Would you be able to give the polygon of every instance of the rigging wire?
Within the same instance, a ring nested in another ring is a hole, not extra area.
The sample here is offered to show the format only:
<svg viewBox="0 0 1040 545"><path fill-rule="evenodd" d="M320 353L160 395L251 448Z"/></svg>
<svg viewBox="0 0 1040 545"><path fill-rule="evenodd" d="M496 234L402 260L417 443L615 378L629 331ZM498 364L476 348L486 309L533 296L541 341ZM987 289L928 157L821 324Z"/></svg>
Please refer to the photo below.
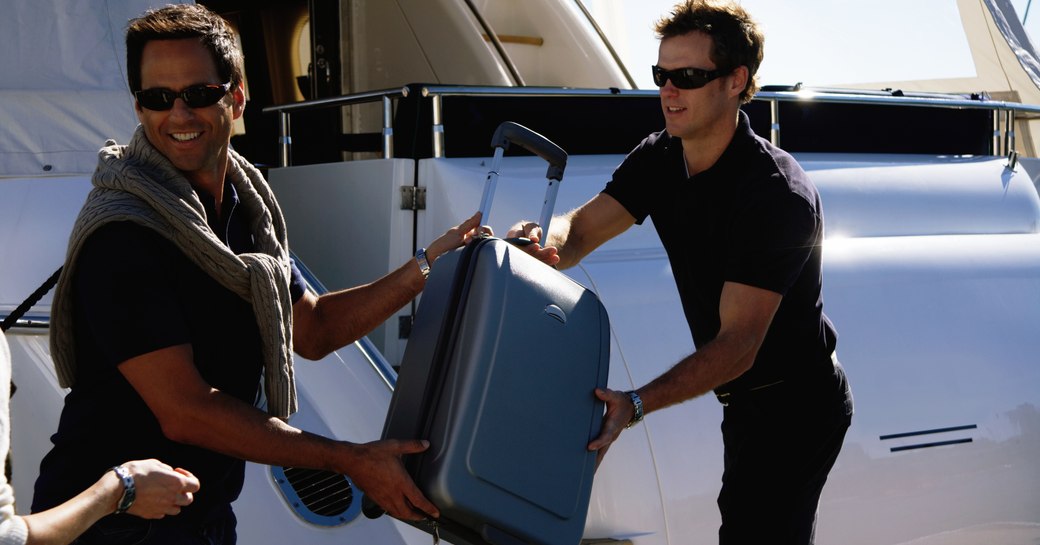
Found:
<svg viewBox="0 0 1040 545"><path fill-rule="evenodd" d="M1028 0L1026 6L1022 20L1022 23L1024 27L1026 22L1029 12L1031 5L1031 1L1033 0Z"/></svg>

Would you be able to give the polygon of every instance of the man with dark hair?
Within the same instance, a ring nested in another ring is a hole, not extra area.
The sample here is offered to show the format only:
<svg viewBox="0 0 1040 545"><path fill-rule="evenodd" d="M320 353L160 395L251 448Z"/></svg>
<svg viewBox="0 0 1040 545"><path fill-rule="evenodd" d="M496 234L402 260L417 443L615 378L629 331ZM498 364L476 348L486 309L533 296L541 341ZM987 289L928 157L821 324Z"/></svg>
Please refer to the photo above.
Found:
<svg viewBox="0 0 1040 545"><path fill-rule="evenodd" d="M349 475L364 492L392 515L407 520L439 515L404 471L400 456L425 450L422 441L379 441L358 445L297 430L283 420L296 410L292 351L314 360L361 337L413 298L424 287L427 262L466 242L479 224L478 214L435 240L422 254L372 284L316 297L306 286L288 251L285 226L278 204L261 174L230 147L231 126L244 110L241 58L232 30L222 18L197 5L177 5L150 12L130 23L127 33L127 68L140 125L127 146L109 145L101 150L92 190L72 231L66 264L55 295L50 347L61 384L70 388L51 452L43 459L32 510L44 510L73 496L114 465L131 458L156 457L176 467L190 468L203 486L180 515L152 522L119 514L102 519L81 538L80 543L109 543L116 534L127 543L236 543L232 503L243 488L244 461L327 470ZM256 407L262 376L267 413Z"/></svg>
<svg viewBox="0 0 1040 545"><path fill-rule="evenodd" d="M635 391L596 390L608 406L601 434L588 445L602 455L625 428L639 422L643 415L713 391L724 406L723 432L725 467L718 502L722 517L719 543L813 543L819 495L841 446L852 415L852 398L845 376L834 355L837 333L823 312L821 277L823 213L817 190L793 158L753 133L741 108L757 91L756 73L763 56L763 37L752 18L737 4L697 0L683 1L656 28L660 42L658 64L652 67L666 124L665 130L649 136L627 156L601 194L560 218L554 218L544 246L530 245L529 252L550 264L571 267L595 248L650 216L667 252L696 349L665 373ZM542 239L541 228L531 222L519 222L508 235Z"/></svg>

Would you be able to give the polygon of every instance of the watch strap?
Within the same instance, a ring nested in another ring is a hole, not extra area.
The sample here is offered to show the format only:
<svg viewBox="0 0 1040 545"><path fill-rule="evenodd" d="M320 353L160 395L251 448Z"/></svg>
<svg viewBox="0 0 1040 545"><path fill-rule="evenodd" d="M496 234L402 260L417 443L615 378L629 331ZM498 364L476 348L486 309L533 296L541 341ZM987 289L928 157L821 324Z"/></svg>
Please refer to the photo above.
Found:
<svg viewBox="0 0 1040 545"><path fill-rule="evenodd" d="M630 428L643 420L644 413L642 400L638 394L634 391L627 391L626 393L632 402L634 409L634 413L632 418L629 422L626 427Z"/></svg>
<svg viewBox="0 0 1040 545"><path fill-rule="evenodd" d="M124 488L123 493L117 505L115 512L117 514L125 513L132 505L136 497L136 489L134 479L127 469L121 465L110 468L117 475Z"/></svg>
<svg viewBox="0 0 1040 545"><path fill-rule="evenodd" d="M426 248L420 248L415 255L415 259L422 275L424 279L428 278L430 273L431 268L428 260L426 254Z"/></svg>

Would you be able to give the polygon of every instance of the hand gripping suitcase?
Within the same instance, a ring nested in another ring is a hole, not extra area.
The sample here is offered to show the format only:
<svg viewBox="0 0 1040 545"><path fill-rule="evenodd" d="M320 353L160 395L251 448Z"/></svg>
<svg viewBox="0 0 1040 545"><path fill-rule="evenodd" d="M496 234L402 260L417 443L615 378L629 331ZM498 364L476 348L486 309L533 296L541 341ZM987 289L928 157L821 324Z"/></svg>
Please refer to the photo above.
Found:
<svg viewBox="0 0 1040 545"><path fill-rule="evenodd" d="M604 409L592 390L606 385L609 359L609 330L607 314L596 296L573 280L506 241L488 236L437 259L419 304L384 427L383 438L425 438L431 445L426 452L405 458L406 467L423 493L441 509L441 519L414 525L457 545L508 544L578 545L582 537L595 469L595 453L587 451L587 443L599 433ZM566 161L566 153L541 135L508 121L497 129L492 144L496 149L480 206L486 223L503 152L512 141L549 161L549 185L540 223L547 229Z"/></svg>

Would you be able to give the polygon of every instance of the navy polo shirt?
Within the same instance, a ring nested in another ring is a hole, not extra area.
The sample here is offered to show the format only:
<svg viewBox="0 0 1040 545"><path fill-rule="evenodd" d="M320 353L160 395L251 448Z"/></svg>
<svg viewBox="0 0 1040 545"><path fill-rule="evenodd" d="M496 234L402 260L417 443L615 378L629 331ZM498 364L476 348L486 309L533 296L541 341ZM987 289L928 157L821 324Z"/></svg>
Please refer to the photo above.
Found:
<svg viewBox="0 0 1040 545"><path fill-rule="evenodd" d="M720 328L719 305L723 283L732 281L780 293L783 297L751 370L716 391L736 391L807 375L828 376L833 373L830 356L836 345L836 332L823 312L821 268L824 214L817 190L793 157L752 132L746 114L740 111L738 128L731 142L712 167L691 177L687 176L681 140L663 131L650 135L631 152L616 170L603 192L615 198L641 224L649 215L666 249L695 346L701 346L715 338Z"/></svg>
<svg viewBox="0 0 1040 545"><path fill-rule="evenodd" d="M152 458L192 471L203 483L193 502L176 517L166 517L161 524L195 525L222 515L242 489L245 462L209 450L172 441L165 437L154 415L116 367L127 359L170 346L191 343L196 367L208 384L249 404L255 404L260 390L263 357L259 332L251 304L213 280L160 233L130 222L114 222L97 229L84 243L73 274L73 316L76 339L77 376L75 385L67 396L52 449L43 460L32 507L34 513L58 505L91 485L110 467L130 460ZM232 184L226 183L222 215L216 215L211 196L200 194L211 229L236 253L253 252L254 246L248 219ZM294 262L290 283L294 303L304 294L305 282ZM125 517L127 525L142 524L137 517Z"/></svg>

